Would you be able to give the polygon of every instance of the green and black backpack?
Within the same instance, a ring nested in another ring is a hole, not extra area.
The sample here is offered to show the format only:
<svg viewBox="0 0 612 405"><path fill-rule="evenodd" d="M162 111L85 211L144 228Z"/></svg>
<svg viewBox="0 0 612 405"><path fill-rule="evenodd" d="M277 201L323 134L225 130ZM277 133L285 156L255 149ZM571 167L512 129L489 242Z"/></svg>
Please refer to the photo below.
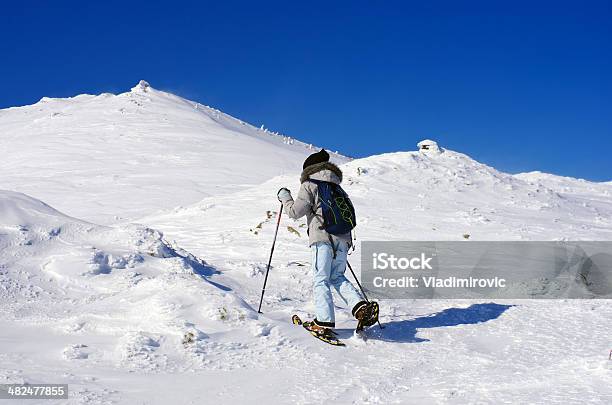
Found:
<svg viewBox="0 0 612 405"><path fill-rule="evenodd" d="M356 225L355 211L352 203L348 195L339 184L319 180L309 179L308 181L312 182L318 186L318 193L321 204L324 223L322 229L333 235L341 235L349 233Z"/></svg>

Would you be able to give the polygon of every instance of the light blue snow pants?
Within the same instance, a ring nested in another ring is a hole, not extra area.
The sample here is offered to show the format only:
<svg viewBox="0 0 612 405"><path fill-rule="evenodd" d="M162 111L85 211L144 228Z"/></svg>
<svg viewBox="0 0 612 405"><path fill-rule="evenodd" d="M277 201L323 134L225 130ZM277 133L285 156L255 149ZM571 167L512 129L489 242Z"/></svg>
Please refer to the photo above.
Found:
<svg viewBox="0 0 612 405"><path fill-rule="evenodd" d="M334 253L330 242L319 242L315 243L311 246L312 252L312 265L314 276L314 297L316 312L316 320L322 325L333 327L335 326L335 318L331 287L333 286L341 298L347 303L350 310L363 299L355 288L344 275L346 267L348 248L348 243L344 241L338 240L334 242L336 246L336 259L333 258Z"/></svg>

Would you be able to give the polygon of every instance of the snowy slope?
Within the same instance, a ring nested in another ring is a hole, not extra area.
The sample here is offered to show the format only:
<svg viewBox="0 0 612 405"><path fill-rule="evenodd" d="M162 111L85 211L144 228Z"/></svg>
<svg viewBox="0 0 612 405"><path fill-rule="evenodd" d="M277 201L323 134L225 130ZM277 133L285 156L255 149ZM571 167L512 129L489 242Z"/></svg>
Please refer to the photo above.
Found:
<svg viewBox="0 0 612 405"><path fill-rule="evenodd" d="M3 309L1 318L0 383L13 382L55 381L59 378L72 386L72 403L104 403L123 398L124 403L135 403L137 398L130 399L106 389L107 380L120 373L143 372L148 373L227 369L230 365L223 359L224 352L229 349L233 356L240 356L243 336L270 335L270 328L258 322L250 306L223 284L223 276L203 261L180 249L169 245L158 232L145 227L133 225L115 228L96 225L69 217L41 202L20 193L0 190L0 305ZM261 345L260 351L271 341L283 339L272 336L252 344ZM243 332L234 330L236 323L246 323L251 327ZM216 334L234 336L228 344L222 339L214 338ZM125 390L135 389L127 383Z"/></svg>
<svg viewBox="0 0 612 405"><path fill-rule="evenodd" d="M10 191L0 192L0 301L4 311L0 321L3 332L0 356L0 382L66 381L74 392L69 403L257 403L318 403L325 400L341 403L606 403L612 396L609 384L612 368L607 358L612 311L608 301L499 301L492 303L462 300L382 301L383 331L372 329L366 342L350 335L354 322L338 301L339 332L349 348L332 348L317 341L287 321L293 312L312 317L309 259L303 221L283 220L262 316L255 313L277 210L275 191L284 184L296 190L298 171L251 188L205 199L195 205L140 219L142 223L164 231L166 236L143 225L105 227L68 217L35 199ZM582 204L589 196L562 195L553 190L485 166L460 153L446 151L441 154L402 152L356 160L343 165L347 187L359 212L359 239L462 239L467 232L474 239L611 239L612 200L598 199L597 208ZM359 249L352 260L358 266Z"/></svg>
<svg viewBox="0 0 612 405"><path fill-rule="evenodd" d="M258 130L219 112L155 90L142 83L129 93L42 101L36 105L0 111L3 160L0 176L4 190L0 194L0 382L61 382L71 384L70 404L335 403L481 403L604 404L612 402L612 362L608 361L612 305L607 301L497 301L493 303L463 300L381 301L383 331L372 329L366 342L351 335L354 322L338 301L338 329L348 348L334 348L321 343L289 323L291 313L312 317L310 260L304 222L283 217L262 314L256 312L279 205L274 195L282 185L297 191L300 165L309 147ZM433 151L391 153L354 160L341 165L358 217L357 237L361 240L612 240L612 185L539 174L508 175L449 149L440 153ZM350 258L358 271L359 249Z"/></svg>
<svg viewBox="0 0 612 405"><path fill-rule="evenodd" d="M288 172L311 151L309 145L252 126L212 108L155 89L142 81L129 92L120 94L82 95L65 99L44 98L34 105L0 110L0 182L3 188L22 192L40 199L71 215L101 223L110 223L142 216L158 210L196 202L205 197L226 193L262 182L274 176ZM347 158L336 156L342 162Z"/></svg>
<svg viewBox="0 0 612 405"><path fill-rule="evenodd" d="M529 182L477 162L463 154L447 150L438 156L416 152L398 152L358 159L341 166L344 173L344 186L357 207L358 220L357 235L361 240L463 240L468 233L471 240L612 240L612 198L602 198L612 191L612 187L606 183L592 184L599 191L589 194L558 192L539 183ZM196 251L200 247L213 245L219 257L226 257L239 247L259 239L257 226L261 223L269 227L274 221L265 212L279 209L273 195L280 187L287 186L297 193L299 172L292 175L279 176L259 186L230 195L206 199L190 207L176 209L166 214L143 218L144 222L158 227L189 249ZM287 220L285 225L292 227L301 234L286 231L287 241L297 241L296 248L307 242L303 220L296 222Z"/></svg>
<svg viewBox="0 0 612 405"><path fill-rule="evenodd" d="M605 213L607 209L607 205L612 197L612 182L592 182L582 179L578 179L539 172L515 174L515 177L535 185L547 187L553 189L560 195L578 201L585 207L590 207L598 222L602 222L602 216L599 212Z"/></svg>
<svg viewBox="0 0 612 405"><path fill-rule="evenodd" d="M286 376L310 387L326 387L323 393L298 396L305 403L327 400L362 403L471 403L479 401L486 403L585 403L605 403L604 398L612 398L612 392L605 382L611 375L612 366L607 361L611 307L609 302L567 301L506 301L493 304L460 300L440 301L386 301L382 303L383 320L390 326L383 332L372 331L373 337L365 344L351 337L348 342L351 351L336 353L315 342L305 342L312 352L325 356L326 371L320 372L317 364L304 366L305 375L295 375L289 366L283 366ZM561 194L540 184L534 184L479 163L463 154L447 150L441 154L401 152L355 160L342 166L345 174L345 186L357 208L358 221L357 236L363 240L461 240L468 233L471 240L610 240L612 236L612 199L599 199L595 194L596 207L584 203L585 195ZM213 199L160 216L145 218L144 222L164 231L166 236L196 254L206 254L210 263L225 274L247 302L257 304L278 205L273 196L279 187L288 186L296 192L298 172L290 176L281 176L252 189ZM282 223L264 307L265 317L275 324L286 322L295 311L305 317L312 316L310 261L304 222L285 219ZM354 325L347 311L339 311L337 318L342 329ZM337 367L344 375L335 383L331 367ZM353 264L359 268L359 247L353 255ZM278 396L289 395L289 388L279 388ZM342 337L351 336L343 329Z"/></svg>

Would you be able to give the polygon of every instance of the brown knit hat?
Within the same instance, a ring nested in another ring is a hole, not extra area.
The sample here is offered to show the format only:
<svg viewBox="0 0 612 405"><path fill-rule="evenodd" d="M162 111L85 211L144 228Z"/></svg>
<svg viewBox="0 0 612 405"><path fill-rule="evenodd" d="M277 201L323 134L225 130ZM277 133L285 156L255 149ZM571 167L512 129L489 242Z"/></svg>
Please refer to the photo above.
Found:
<svg viewBox="0 0 612 405"><path fill-rule="evenodd" d="M323 149L319 150L321 151L315 153L308 156L306 160L304 161L303 168L304 169L309 166L320 163L324 162L328 162L330 158L330 155Z"/></svg>

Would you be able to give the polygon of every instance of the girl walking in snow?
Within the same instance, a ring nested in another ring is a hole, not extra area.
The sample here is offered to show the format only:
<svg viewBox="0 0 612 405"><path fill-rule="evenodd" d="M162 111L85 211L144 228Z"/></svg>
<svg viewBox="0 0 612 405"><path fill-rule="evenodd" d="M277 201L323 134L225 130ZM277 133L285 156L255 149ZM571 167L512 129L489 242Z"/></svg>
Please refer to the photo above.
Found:
<svg viewBox="0 0 612 405"><path fill-rule="evenodd" d="M314 279L313 290L316 318L305 327L310 330L322 335L332 335L335 324L334 306L331 289L333 288L352 310L353 315L363 327L372 325L378 320L378 304L366 302L344 275L347 262L347 255L352 243L350 228L354 227L354 212L348 196L339 186L342 181L342 172L339 167L329 161L330 155L323 149L309 156L304 162L300 180L301 186L295 201L287 188L281 188L278 193L278 199L283 205L289 217L296 219L306 216L308 227L309 243L312 253L312 267ZM342 216L351 222L347 232L338 234L335 230L342 232L343 228L326 222L324 211L331 211L338 208L340 213L332 213L331 218ZM353 213L352 219L347 217L350 208ZM327 190L332 190L328 196L321 195ZM339 198L334 192L343 194Z"/></svg>

